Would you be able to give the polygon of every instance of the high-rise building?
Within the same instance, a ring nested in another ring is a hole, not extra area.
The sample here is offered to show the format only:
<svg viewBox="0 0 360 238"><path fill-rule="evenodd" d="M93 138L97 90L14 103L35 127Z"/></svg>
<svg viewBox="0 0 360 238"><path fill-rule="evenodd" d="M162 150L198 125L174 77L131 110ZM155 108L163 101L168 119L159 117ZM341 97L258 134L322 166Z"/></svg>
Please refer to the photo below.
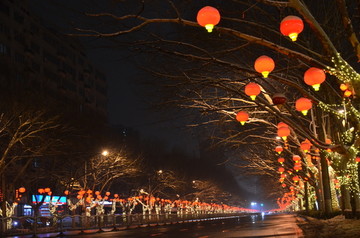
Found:
<svg viewBox="0 0 360 238"><path fill-rule="evenodd" d="M76 38L63 35L46 27L41 23L40 19L30 13L28 8L23 0L0 0L0 82L3 87L15 88L19 86L44 93L54 98L70 105L80 112L92 113L106 120L107 113L107 90L106 79L103 73L96 69L85 55L82 45Z"/></svg>

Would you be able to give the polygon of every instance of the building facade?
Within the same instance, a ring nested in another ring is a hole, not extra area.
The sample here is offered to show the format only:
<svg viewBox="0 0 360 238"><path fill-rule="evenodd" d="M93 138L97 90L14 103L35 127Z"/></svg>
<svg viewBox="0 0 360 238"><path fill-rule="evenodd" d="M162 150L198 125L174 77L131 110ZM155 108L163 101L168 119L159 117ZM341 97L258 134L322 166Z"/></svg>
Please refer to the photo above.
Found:
<svg viewBox="0 0 360 238"><path fill-rule="evenodd" d="M35 91L44 92L48 95L73 107L80 112L95 114L106 120L107 116L107 87L105 75L95 68L85 54L81 43L74 37L65 36L45 27L38 18L30 13L25 1L19 0L0 0L0 81L3 87L16 88L16 86L24 87Z"/></svg>

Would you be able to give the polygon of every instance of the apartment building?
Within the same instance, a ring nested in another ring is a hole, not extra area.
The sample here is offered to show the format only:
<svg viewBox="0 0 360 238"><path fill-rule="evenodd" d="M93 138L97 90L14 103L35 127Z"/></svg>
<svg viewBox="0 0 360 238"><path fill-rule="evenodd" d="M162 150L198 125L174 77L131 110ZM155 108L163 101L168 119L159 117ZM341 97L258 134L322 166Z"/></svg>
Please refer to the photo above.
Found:
<svg viewBox="0 0 360 238"><path fill-rule="evenodd" d="M76 38L63 35L51 29L49 29L42 24L40 19L30 13L26 3L28 1L18 0L0 0L0 82L3 87L16 88L17 85L35 91L44 92L48 95L62 101L80 112L93 113L106 120L107 112L107 88L106 79L103 73L95 68L85 54L82 45Z"/></svg>

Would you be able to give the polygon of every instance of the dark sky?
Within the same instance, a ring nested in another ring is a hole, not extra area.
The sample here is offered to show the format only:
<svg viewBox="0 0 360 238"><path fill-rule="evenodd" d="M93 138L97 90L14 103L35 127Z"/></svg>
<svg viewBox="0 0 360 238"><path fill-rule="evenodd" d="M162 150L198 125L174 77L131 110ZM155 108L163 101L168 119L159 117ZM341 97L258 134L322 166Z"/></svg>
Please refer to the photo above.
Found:
<svg viewBox="0 0 360 238"><path fill-rule="evenodd" d="M107 75L108 89L108 104L109 122L113 125L123 125L138 130L143 138L155 138L166 142L170 150L173 146L180 147L190 154L197 154L197 144L195 139L185 127L185 121L175 119L180 117L170 113L166 114L152 111L149 108L148 98L143 96L137 78L143 76L143 72L133 64L132 53L125 49L116 49L96 48L104 45L103 41L96 39L82 39L85 44L87 54L96 66ZM29 0L30 6L33 12L42 18L47 25L64 33L73 32L73 27L79 27L87 19L82 16L82 12L91 12L102 11L98 1L78 0ZM152 90L150 87L146 90Z"/></svg>

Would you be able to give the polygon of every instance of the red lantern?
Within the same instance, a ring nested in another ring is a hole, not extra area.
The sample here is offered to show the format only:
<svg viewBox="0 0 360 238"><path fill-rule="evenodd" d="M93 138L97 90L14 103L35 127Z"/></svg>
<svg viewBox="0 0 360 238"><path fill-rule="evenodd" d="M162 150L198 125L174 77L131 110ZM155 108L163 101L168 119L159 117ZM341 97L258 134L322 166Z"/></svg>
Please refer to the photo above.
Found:
<svg viewBox="0 0 360 238"><path fill-rule="evenodd" d="M340 87L341 90L344 91L348 89L348 84L341 84Z"/></svg>
<svg viewBox="0 0 360 238"><path fill-rule="evenodd" d="M285 160L284 158L278 158L278 162L281 164L283 164Z"/></svg>
<svg viewBox="0 0 360 238"><path fill-rule="evenodd" d="M114 194L114 198L118 198L120 196L118 194Z"/></svg>
<svg viewBox="0 0 360 238"><path fill-rule="evenodd" d="M286 178L286 174L281 174L280 177L282 178Z"/></svg>
<svg viewBox="0 0 360 238"><path fill-rule="evenodd" d="M243 111L239 111L236 116L236 120L240 122L242 126L243 125L244 125L247 120L248 120L249 116L247 112Z"/></svg>
<svg viewBox="0 0 360 238"><path fill-rule="evenodd" d="M283 150L282 146L277 146L275 149L275 150L278 154L282 154L281 153Z"/></svg>
<svg viewBox="0 0 360 238"><path fill-rule="evenodd" d="M88 194L92 194L92 189L91 191L90 189L85 192Z"/></svg>
<svg viewBox="0 0 360 238"><path fill-rule="evenodd" d="M38 194L39 193L41 194L45 192L43 188L39 188L38 190Z"/></svg>
<svg viewBox="0 0 360 238"><path fill-rule="evenodd" d="M284 189L286 186L286 184L284 183L281 185Z"/></svg>
<svg viewBox="0 0 360 238"><path fill-rule="evenodd" d="M215 25L217 25L220 21L220 15L219 11L215 8L210 6L206 6L199 10L199 11L197 15L197 20L198 24L206 28L206 29L209 33L212 32L213 29Z"/></svg>
<svg viewBox="0 0 360 238"><path fill-rule="evenodd" d="M358 155L355 159L355 162L358 163L360 162L360 157Z"/></svg>
<svg viewBox="0 0 360 238"><path fill-rule="evenodd" d="M245 94L249 96L253 100L255 100L257 95L259 95L261 90L259 85L256 83L251 82L245 86Z"/></svg>
<svg viewBox="0 0 360 238"><path fill-rule="evenodd" d="M106 196L110 196L111 193L110 192L106 192L105 194Z"/></svg>
<svg viewBox="0 0 360 238"><path fill-rule="evenodd" d="M100 195L100 192L99 191L95 191L95 195Z"/></svg>
<svg viewBox="0 0 360 238"><path fill-rule="evenodd" d="M292 41L296 41L297 39L298 34L302 32L304 27L302 19L296 16L293 16L291 15L286 17L281 21L280 28L281 33L286 36L289 36Z"/></svg>
<svg viewBox="0 0 360 238"><path fill-rule="evenodd" d="M21 187L17 190L21 193L23 193L27 190L23 187Z"/></svg>
<svg viewBox="0 0 360 238"><path fill-rule="evenodd" d="M300 98L296 101L295 106L297 111L300 111L304 114L302 115L307 115L308 109L309 111L312 107L312 103L310 99L302 97L303 98Z"/></svg>
<svg viewBox="0 0 360 238"><path fill-rule="evenodd" d="M104 200L108 200L108 196L106 196L105 195Z"/></svg>
<svg viewBox="0 0 360 238"><path fill-rule="evenodd" d="M279 122L277 125L277 127L278 129L282 127L289 127L286 123L282 122Z"/></svg>
<svg viewBox="0 0 360 238"><path fill-rule="evenodd" d="M282 167L281 167L279 168L278 169L278 170L280 173L281 174L286 170Z"/></svg>
<svg viewBox="0 0 360 238"><path fill-rule="evenodd" d="M311 143L307 138L305 141L301 142L300 148L306 153L310 150L312 144Z"/></svg>
<svg viewBox="0 0 360 238"><path fill-rule="evenodd" d="M283 140L285 140L288 138L286 137L290 135L290 131L289 127L288 127L283 126L279 128L277 133L279 137L280 136Z"/></svg>
<svg viewBox="0 0 360 238"><path fill-rule="evenodd" d="M79 200L83 198L83 196L79 194L78 196L77 194L77 199L79 199Z"/></svg>
<svg viewBox="0 0 360 238"><path fill-rule="evenodd" d="M345 89L344 96L345 97L350 97L352 95L352 91L351 91L347 89L346 91Z"/></svg>
<svg viewBox="0 0 360 238"><path fill-rule="evenodd" d="M102 199L102 196L101 195L97 195L97 199L100 200Z"/></svg>
<svg viewBox="0 0 360 238"><path fill-rule="evenodd" d="M52 190L50 188L46 188L45 187L44 192L48 193Z"/></svg>
<svg viewBox="0 0 360 238"><path fill-rule="evenodd" d="M67 190L65 190L64 193L65 195L69 195L69 191Z"/></svg>
<svg viewBox="0 0 360 238"><path fill-rule="evenodd" d="M261 55L263 56L258 57L255 62L254 67L256 71L262 74L264 78L267 78L269 74L269 73L273 71L275 67L275 63L274 63L273 59L265 55Z"/></svg>
<svg viewBox="0 0 360 238"><path fill-rule="evenodd" d="M298 165L295 165L294 168L294 169L297 173L299 170L302 170L302 166Z"/></svg>
<svg viewBox="0 0 360 238"><path fill-rule="evenodd" d="M293 158L294 161L296 162L301 160L301 157L298 155L294 155Z"/></svg>
<svg viewBox="0 0 360 238"><path fill-rule="evenodd" d="M273 95L272 100L274 104L275 105L279 105L284 104L287 100L287 99L284 94L278 93L277 93Z"/></svg>
<svg viewBox="0 0 360 238"><path fill-rule="evenodd" d="M300 180L298 176L294 176L293 179L293 181L296 183L300 181L298 180Z"/></svg>
<svg viewBox="0 0 360 238"><path fill-rule="evenodd" d="M316 91L318 91L320 87L320 84L324 82L326 77L326 76L323 70L318 68L312 67L305 72L304 77L304 82L308 85L312 86L315 90Z"/></svg>

